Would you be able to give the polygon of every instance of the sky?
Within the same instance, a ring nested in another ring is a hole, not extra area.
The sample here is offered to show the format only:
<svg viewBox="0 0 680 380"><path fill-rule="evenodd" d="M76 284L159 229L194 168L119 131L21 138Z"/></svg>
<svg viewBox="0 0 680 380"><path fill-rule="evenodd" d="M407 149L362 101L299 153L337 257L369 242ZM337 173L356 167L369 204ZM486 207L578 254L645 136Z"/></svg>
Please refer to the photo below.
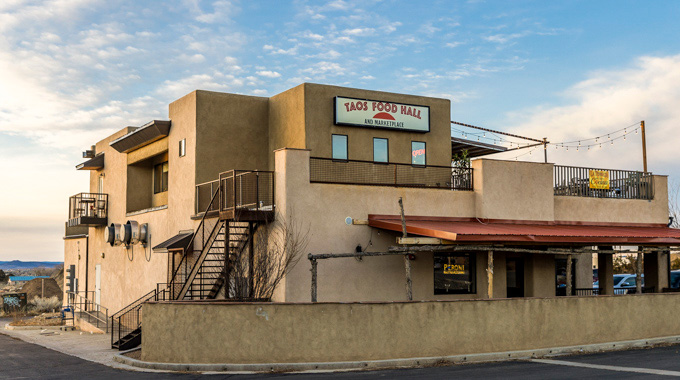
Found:
<svg viewBox="0 0 680 380"><path fill-rule="evenodd" d="M310 82L446 98L452 100L452 120L550 141L548 160L557 164L618 169L642 170L640 136L632 133L641 120L646 121L649 171L680 179L678 136L680 124L680 1L402 1L394 0L268 1L231 1L1 0L0 9L0 179L0 260L63 260L63 235L69 196L88 190L89 173L74 169L82 161L81 152L100 139L127 125L140 126L153 119L168 119L168 103L196 89L271 96L304 82ZM538 149L503 153L497 158L542 161L542 151ZM614 131L621 131L589 149L560 146L559 142L582 140L584 146ZM475 131L457 127L452 134L491 143L494 136L474 135Z"/></svg>

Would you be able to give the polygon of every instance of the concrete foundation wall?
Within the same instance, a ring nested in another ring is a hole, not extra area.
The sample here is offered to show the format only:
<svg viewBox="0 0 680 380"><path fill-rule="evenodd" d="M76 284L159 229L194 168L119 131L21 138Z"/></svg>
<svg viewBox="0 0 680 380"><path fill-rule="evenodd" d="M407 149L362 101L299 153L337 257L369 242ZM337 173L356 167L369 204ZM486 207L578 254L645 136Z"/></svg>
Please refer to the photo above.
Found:
<svg viewBox="0 0 680 380"><path fill-rule="evenodd" d="M500 300L360 304L239 304L217 303L153 303L144 305L144 332L142 344L142 360L148 361L178 363L275 363L322 362L408 358L496 352L589 344L680 335L680 294L651 294L645 295L539 298Z"/></svg>

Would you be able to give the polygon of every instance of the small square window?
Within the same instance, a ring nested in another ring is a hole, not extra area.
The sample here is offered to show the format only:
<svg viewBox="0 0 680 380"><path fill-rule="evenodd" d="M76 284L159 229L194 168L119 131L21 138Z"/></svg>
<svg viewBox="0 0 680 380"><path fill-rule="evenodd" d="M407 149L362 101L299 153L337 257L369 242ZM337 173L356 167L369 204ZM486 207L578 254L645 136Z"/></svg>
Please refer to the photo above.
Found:
<svg viewBox="0 0 680 380"><path fill-rule="evenodd" d="M347 160L348 158L348 135L340 135L332 134L332 159Z"/></svg>
<svg viewBox="0 0 680 380"><path fill-rule="evenodd" d="M184 157L186 154L186 139L183 139L179 141L179 155L180 157Z"/></svg>
<svg viewBox="0 0 680 380"><path fill-rule="evenodd" d="M426 165L426 146L425 142L412 141L412 164L415 165L422 165L422 166Z"/></svg>
<svg viewBox="0 0 680 380"><path fill-rule="evenodd" d="M387 163L389 155L388 152L388 139L384 138L373 138L373 144L374 162L378 162Z"/></svg>

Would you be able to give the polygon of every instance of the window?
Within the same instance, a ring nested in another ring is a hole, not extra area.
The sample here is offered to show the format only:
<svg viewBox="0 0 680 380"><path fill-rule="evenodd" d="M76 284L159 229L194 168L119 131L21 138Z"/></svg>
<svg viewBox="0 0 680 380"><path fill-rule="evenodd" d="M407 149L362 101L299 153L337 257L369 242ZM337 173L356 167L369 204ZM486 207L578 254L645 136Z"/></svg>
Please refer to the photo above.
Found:
<svg viewBox="0 0 680 380"><path fill-rule="evenodd" d="M154 166L154 175L153 179L154 187L154 194L164 192L168 190L168 162L163 162L165 163L158 164Z"/></svg>
<svg viewBox="0 0 680 380"><path fill-rule="evenodd" d="M348 158L348 139L347 135L340 135L332 134L332 159L347 160Z"/></svg>
<svg viewBox="0 0 680 380"><path fill-rule="evenodd" d="M421 142L413 141L412 144L412 165L426 165L426 146L425 142Z"/></svg>
<svg viewBox="0 0 680 380"><path fill-rule="evenodd" d="M434 294L472 294L476 293L475 268L475 255L471 253L434 253Z"/></svg>
<svg viewBox="0 0 680 380"><path fill-rule="evenodd" d="M373 162L383 162L387 164L389 155L388 152L388 139L382 138L373 138L373 151L374 155Z"/></svg>
<svg viewBox="0 0 680 380"><path fill-rule="evenodd" d="M186 155L186 139L183 139L179 141L179 156L182 157Z"/></svg>

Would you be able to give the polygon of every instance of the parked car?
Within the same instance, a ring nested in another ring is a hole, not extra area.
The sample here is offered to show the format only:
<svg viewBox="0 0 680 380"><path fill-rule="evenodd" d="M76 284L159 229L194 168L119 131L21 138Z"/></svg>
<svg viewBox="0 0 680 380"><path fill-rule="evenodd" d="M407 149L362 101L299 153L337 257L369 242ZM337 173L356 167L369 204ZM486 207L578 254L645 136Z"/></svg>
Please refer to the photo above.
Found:
<svg viewBox="0 0 680 380"><path fill-rule="evenodd" d="M680 288L680 270L674 270L670 272L670 288L675 289L676 289Z"/></svg>
<svg viewBox="0 0 680 380"><path fill-rule="evenodd" d="M624 294L633 293L636 289L636 274L616 274L613 276L614 284L614 294ZM593 285L594 288L599 288L599 281L596 281ZM642 274L642 287L644 287L644 274ZM678 282L680 282L680 271L678 271Z"/></svg>

